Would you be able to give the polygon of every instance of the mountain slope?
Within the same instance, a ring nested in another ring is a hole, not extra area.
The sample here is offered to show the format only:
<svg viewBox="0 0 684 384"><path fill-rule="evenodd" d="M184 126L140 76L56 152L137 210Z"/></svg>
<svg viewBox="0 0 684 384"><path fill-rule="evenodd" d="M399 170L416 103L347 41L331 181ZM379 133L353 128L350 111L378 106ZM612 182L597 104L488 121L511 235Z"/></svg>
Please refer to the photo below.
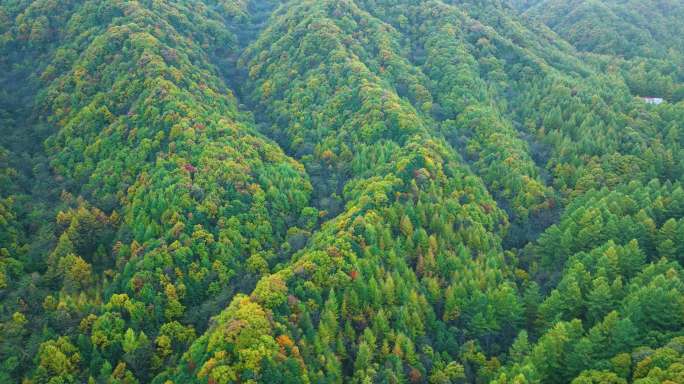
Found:
<svg viewBox="0 0 684 384"><path fill-rule="evenodd" d="M645 5L632 2L545 2L374 0L317 1L179 0L39 1L0 0L0 303L0 381L32 383L487 383L678 382L681 376L683 226L684 104L676 97L679 83L676 4L657 2L660 28L634 15ZM662 95L668 100L657 106L644 103L638 95ZM616 32L622 25L636 37L625 40ZM611 16L604 26L594 22L598 14ZM614 31L595 35L596 27Z"/></svg>
<svg viewBox="0 0 684 384"><path fill-rule="evenodd" d="M148 7L134 2L112 2L105 5L88 1L77 4L64 29L63 45L51 55L52 62L39 74L45 85L34 109L56 130L45 142L51 166L68 191L84 198L65 197L65 208L57 215L59 240L45 260L44 302L45 314L23 326L27 329L50 326L59 334L80 329L90 335L88 352L100 356L92 369L94 374L121 359L143 381L169 358L170 351L138 360L137 355L126 355L119 343L127 330L140 336L144 349L165 333L164 329L182 329L188 335L205 325L209 314L240 286L249 285L248 259L255 263L253 274L273 263L290 222L296 222L306 204L311 187L300 165L284 156L275 145L256 133L248 116L237 111L235 99L217 75L211 57L224 51L218 47L233 40L224 26L223 15L202 4L157 3ZM61 373L39 364L32 376L37 380L49 376L85 377L76 370ZM50 353L46 346L39 347L38 356ZM229 288L226 283L235 276L236 281ZM193 22L192 17L202 17L202 22Z"/></svg>
<svg viewBox="0 0 684 384"><path fill-rule="evenodd" d="M681 2L665 0L637 1L581 1L532 1L524 5L516 4L524 10L523 16L544 23L581 51L613 56L611 60L621 66L625 77L633 93L643 96L657 96L675 102L684 99L684 44L680 37L684 32L681 21L684 16L684 7Z"/></svg>
<svg viewBox="0 0 684 384"><path fill-rule="evenodd" d="M486 273L484 296L475 300L515 298L514 291L505 281L506 270L499 243L505 219L477 179L460 169L458 156L443 141L430 138L430 125L377 76L382 72L380 60L397 60L399 65L407 65L391 51L382 51L381 42L392 44L392 35L374 27L375 20L352 3L308 2L289 8L242 58L255 81L253 99L275 121L288 149L300 156L311 173L324 166L333 186L342 184L343 211L325 224L287 266L260 281L250 296L237 296L209 330L190 349L179 369L167 376L179 382L195 379L215 381L246 380L250 377L266 382L273 381L282 370L292 380L319 382L405 376L405 366L417 372L426 370L417 358L429 347L439 353L456 346L445 330L460 324L468 324L477 311L475 304L450 302L442 309L440 292L474 291L476 275ZM511 302L510 309L489 314L487 321L497 322L498 332L507 332L519 315L520 308ZM375 344L404 351L400 357L372 353ZM418 337L437 332L447 339L432 346ZM295 146L311 134L319 145L308 150ZM269 55L250 60L250 52L261 52L260 45L270 45ZM354 31L366 45L344 44ZM473 309L460 319L461 305ZM444 368L458 364L448 360L440 362ZM438 268L449 263L460 268ZM297 40L302 42L294 47L288 45ZM331 185L319 179L318 185Z"/></svg>
<svg viewBox="0 0 684 384"><path fill-rule="evenodd" d="M680 2L667 0L649 1L595 1L577 0L575 1L539 1L531 7L525 10L525 14L541 21L583 51L590 51L600 53L618 54L627 57L641 56L662 58L669 55L669 50L674 50L680 53L684 51L684 46L681 40L673 37L684 33L680 20L684 15L684 8Z"/></svg>

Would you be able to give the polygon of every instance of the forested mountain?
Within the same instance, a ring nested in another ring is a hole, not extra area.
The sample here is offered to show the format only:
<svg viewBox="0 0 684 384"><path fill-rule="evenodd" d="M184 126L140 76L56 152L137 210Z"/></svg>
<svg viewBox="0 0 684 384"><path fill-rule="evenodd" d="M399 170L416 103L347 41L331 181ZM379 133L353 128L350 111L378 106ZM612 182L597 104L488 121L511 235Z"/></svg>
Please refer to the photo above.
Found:
<svg viewBox="0 0 684 384"><path fill-rule="evenodd" d="M0 383L433 383L684 383L684 86L681 3L676 1L216 0L0 0ZM645 103L643 96L663 97L660 105Z"/></svg>
<svg viewBox="0 0 684 384"><path fill-rule="evenodd" d="M512 0L511 4L523 12L524 16L545 24L581 51L610 55L607 59L614 63L618 63L624 70L623 76L634 93L646 96L655 96L676 101L684 99L684 89L681 84L684 80L684 24L684 3L677 0L642 1L636 0L528 0L524 1Z"/></svg>
<svg viewBox="0 0 684 384"><path fill-rule="evenodd" d="M678 1L669 0L649 1L621 0L571 0L567 1L553 0L533 0L517 5L529 15L538 18L559 34L581 50L619 55L626 57L642 56L653 57L667 57L674 51L681 53L684 49L684 42L678 38L684 31L681 20L684 15L684 4Z"/></svg>

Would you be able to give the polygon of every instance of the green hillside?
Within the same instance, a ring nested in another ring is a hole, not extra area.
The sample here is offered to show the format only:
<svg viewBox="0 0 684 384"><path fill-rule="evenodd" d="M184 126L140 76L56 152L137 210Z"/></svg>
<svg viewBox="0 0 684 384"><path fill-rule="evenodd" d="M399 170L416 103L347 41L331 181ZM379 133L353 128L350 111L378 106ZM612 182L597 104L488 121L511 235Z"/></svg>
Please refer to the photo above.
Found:
<svg viewBox="0 0 684 384"><path fill-rule="evenodd" d="M681 6L676 1L636 1L201 0L0 0L0 382L30 384L102 383L209 384L242 383L684 383L684 92ZM663 97L660 105L647 104L641 96Z"/></svg>
<svg viewBox="0 0 684 384"><path fill-rule="evenodd" d="M680 37L684 35L684 3L674 0L633 1L623 0L577 0L567 1L545 0L533 0L529 1L511 1L512 5L524 12L523 16L546 25L572 44L580 51L608 55L610 60L618 63L622 67L627 81L634 93L644 96L655 96L676 101L684 100L684 40Z"/></svg>

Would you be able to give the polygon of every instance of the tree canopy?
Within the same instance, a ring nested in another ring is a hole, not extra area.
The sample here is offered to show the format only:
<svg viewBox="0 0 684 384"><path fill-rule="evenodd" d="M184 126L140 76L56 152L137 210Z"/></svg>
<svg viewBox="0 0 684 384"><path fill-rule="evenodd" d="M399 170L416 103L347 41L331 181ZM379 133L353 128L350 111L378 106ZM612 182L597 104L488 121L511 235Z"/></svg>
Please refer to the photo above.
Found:
<svg viewBox="0 0 684 384"><path fill-rule="evenodd" d="M262 0L0 0L0 383L221 383L684 383L684 55L681 5L678 1ZM645 103L645 96L663 98L661 105Z"/></svg>

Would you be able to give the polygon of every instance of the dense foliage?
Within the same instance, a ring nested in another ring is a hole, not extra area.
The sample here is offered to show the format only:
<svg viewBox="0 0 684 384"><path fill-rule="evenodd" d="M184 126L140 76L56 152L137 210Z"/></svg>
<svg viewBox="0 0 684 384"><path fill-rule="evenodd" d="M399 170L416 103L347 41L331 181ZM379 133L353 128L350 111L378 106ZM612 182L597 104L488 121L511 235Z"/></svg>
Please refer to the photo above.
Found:
<svg viewBox="0 0 684 384"><path fill-rule="evenodd" d="M683 7L678 1L264 0L0 0L0 382L35 383L554 383L679 383L684 381L684 87ZM644 102L644 95L664 98L658 106Z"/></svg>
<svg viewBox="0 0 684 384"><path fill-rule="evenodd" d="M684 33L684 3L676 0L643 1L633 0L531 0L527 1L511 0L513 5L525 10L525 16L544 23L581 51L610 55L604 59L622 67L625 80L635 94L646 96L653 96L670 99L675 102L684 99L684 41L681 37Z"/></svg>

